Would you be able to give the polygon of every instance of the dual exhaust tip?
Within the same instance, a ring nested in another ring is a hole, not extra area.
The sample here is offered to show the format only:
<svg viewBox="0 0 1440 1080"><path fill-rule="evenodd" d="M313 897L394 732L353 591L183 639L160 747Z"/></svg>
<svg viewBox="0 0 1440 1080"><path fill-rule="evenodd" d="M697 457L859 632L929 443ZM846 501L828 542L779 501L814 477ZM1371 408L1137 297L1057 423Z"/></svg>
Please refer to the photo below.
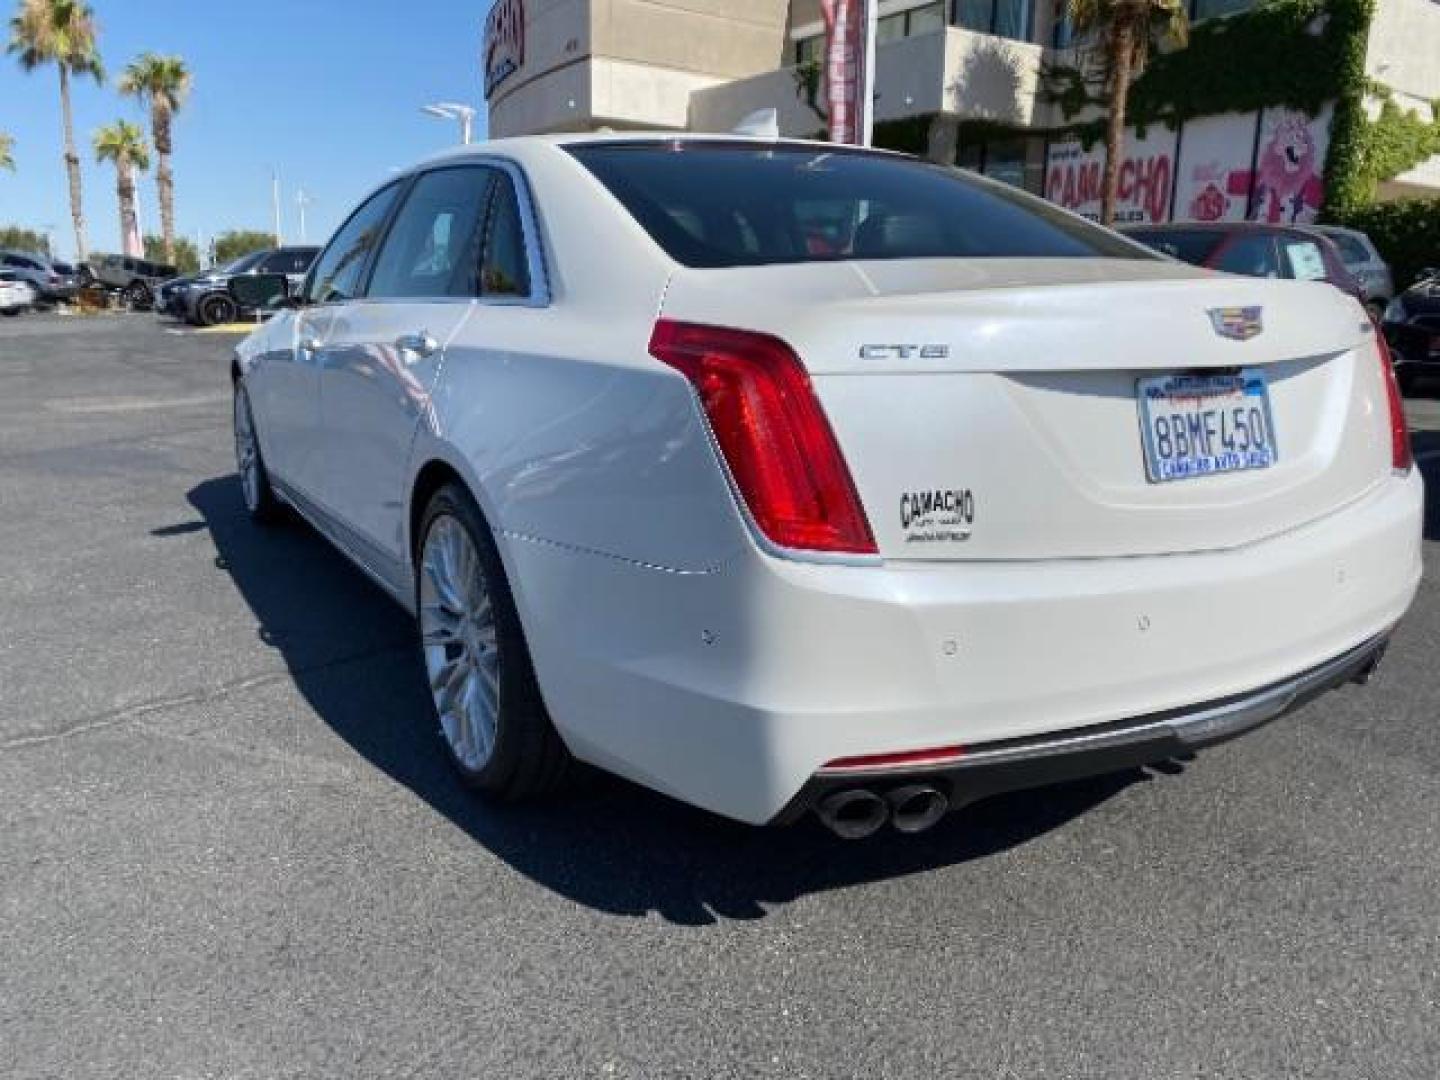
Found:
<svg viewBox="0 0 1440 1080"><path fill-rule="evenodd" d="M841 789L828 795L816 805L817 816L835 835L848 840L859 840L873 835L888 823L901 833L912 834L922 832L936 825L949 810L949 799L942 791L928 784L906 784L881 794L866 788Z"/></svg>

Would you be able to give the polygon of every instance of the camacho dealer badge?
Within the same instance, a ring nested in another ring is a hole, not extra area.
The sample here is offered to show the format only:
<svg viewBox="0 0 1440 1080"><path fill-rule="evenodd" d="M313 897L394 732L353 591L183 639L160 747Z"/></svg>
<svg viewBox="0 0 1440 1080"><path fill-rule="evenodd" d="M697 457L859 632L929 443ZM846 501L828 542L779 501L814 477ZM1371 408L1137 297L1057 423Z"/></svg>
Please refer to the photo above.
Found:
<svg viewBox="0 0 1440 1080"><path fill-rule="evenodd" d="M904 492L900 500L900 520L907 544L965 542L971 537L975 517L975 499L971 489L950 488Z"/></svg>

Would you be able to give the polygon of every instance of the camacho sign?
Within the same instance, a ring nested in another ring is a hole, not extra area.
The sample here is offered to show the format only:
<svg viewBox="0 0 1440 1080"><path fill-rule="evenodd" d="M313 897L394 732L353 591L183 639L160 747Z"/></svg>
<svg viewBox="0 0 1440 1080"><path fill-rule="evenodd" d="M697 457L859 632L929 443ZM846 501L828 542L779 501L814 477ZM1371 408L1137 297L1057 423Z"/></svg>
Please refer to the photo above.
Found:
<svg viewBox="0 0 1440 1080"><path fill-rule="evenodd" d="M496 0L486 20L483 48L484 86L486 98L490 98L496 87L523 65L525 50L525 13L523 0Z"/></svg>

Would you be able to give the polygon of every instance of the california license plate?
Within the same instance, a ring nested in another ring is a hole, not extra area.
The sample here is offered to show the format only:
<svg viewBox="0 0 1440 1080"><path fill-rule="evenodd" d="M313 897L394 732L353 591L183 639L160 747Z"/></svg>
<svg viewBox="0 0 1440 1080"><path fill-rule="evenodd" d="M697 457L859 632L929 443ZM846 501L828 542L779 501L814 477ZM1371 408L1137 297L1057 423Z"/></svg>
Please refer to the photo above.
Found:
<svg viewBox="0 0 1440 1080"><path fill-rule="evenodd" d="M1166 482L1269 467L1277 460L1276 442L1265 374L1257 369L1247 369L1231 374L1191 374L1151 377L1138 380L1137 393L1147 473L1151 482Z"/></svg>

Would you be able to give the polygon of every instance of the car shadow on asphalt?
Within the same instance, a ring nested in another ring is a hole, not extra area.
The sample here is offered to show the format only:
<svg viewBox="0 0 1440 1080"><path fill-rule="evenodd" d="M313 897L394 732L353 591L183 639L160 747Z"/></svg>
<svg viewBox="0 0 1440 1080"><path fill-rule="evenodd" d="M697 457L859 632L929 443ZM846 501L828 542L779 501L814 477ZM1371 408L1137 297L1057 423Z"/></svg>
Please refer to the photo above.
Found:
<svg viewBox="0 0 1440 1080"><path fill-rule="evenodd" d="M309 528L297 523L262 529L244 511L237 478L228 476L201 483L188 494L215 542L217 568L228 574L256 617L260 638L280 652L300 693L321 719L355 751L522 874L574 902L611 915L642 916L653 913L680 925L763 918L770 908L812 894L992 857L1058 829L1149 774L1138 770L987 800L953 814L926 834L904 837L888 831L858 843L840 841L812 820L786 828L753 828L695 809L613 777L588 771L566 794L540 805L498 806L482 802L463 787L450 767L433 722L412 620ZM156 535L174 535L183 530L166 525ZM1177 763L1155 771L1177 772Z"/></svg>

